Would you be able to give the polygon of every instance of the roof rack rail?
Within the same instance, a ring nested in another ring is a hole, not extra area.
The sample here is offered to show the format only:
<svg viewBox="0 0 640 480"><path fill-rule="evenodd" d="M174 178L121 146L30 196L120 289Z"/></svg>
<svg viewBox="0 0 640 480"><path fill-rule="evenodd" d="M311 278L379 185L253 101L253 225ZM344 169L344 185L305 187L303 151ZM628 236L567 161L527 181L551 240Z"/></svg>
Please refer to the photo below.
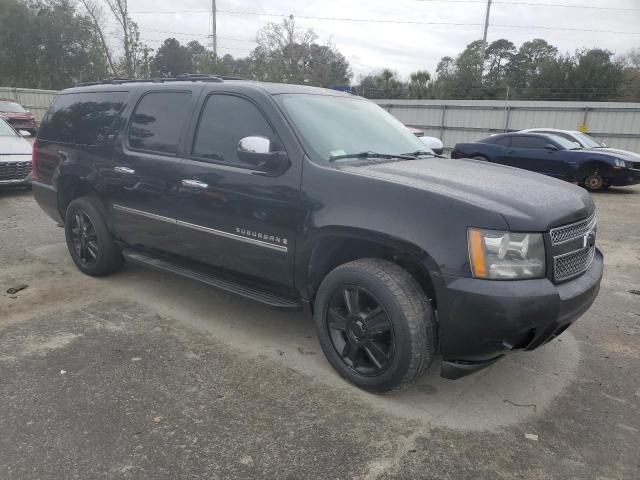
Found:
<svg viewBox="0 0 640 480"><path fill-rule="evenodd" d="M127 83L162 83L169 82L190 81L215 82L217 83L226 80L242 80L241 78L222 76L217 76L202 74L185 73L174 76L176 77L159 77L144 79L111 78L96 82L82 82L75 85L77 87L101 85L109 84L116 85Z"/></svg>

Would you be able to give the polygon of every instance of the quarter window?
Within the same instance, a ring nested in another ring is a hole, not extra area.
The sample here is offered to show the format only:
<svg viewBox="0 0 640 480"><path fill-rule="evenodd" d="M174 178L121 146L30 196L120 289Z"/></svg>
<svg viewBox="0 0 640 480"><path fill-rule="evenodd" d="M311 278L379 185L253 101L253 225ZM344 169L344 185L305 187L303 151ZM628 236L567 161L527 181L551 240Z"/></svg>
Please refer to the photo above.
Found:
<svg viewBox="0 0 640 480"><path fill-rule="evenodd" d="M177 154L181 130L188 117L190 110L190 92L152 92L145 95L136 107L130 127L128 140L131 147L137 149L165 154Z"/></svg>
<svg viewBox="0 0 640 480"><path fill-rule="evenodd" d="M237 96L222 94L214 94L208 98L202 112L192 152L192 157L228 164L233 164L255 168L240 161L237 155L237 149L238 143L242 138L250 136L263 136L275 142L275 133L258 108L248 100Z"/></svg>
<svg viewBox="0 0 640 480"><path fill-rule="evenodd" d="M115 121L121 111L127 97L128 92L99 92L75 93L58 95L42 123L39 133L39 137L44 140L81 145L100 145L112 129Z"/></svg>

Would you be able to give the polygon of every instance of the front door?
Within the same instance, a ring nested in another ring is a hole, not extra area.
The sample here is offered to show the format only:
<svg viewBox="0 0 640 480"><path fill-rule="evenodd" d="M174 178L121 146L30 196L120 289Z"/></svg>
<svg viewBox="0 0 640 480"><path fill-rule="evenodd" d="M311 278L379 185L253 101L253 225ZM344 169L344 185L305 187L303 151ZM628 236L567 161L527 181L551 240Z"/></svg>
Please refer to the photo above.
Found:
<svg viewBox="0 0 640 480"><path fill-rule="evenodd" d="M511 146L507 151L505 157L505 164L515 167L520 168L547 175L558 176L556 169L556 163L553 157L556 152L545 148L550 142L543 137L527 136L513 136L511 139Z"/></svg>
<svg viewBox="0 0 640 480"><path fill-rule="evenodd" d="M114 228L117 238L133 246L173 253L182 253L183 249L176 240L176 196L180 160L177 156L181 138L191 117L193 105L192 93L188 91L146 92L138 101L134 108L129 125L124 134L121 150L115 154L115 164L110 175L109 197Z"/></svg>
<svg viewBox="0 0 640 480"><path fill-rule="evenodd" d="M269 174L241 161L237 153L238 142L244 137L259 136L268 138L273 146L272 150L285 150L284 146L262 110L252 101L242 96L224 93L214 93L205 98L197 125L193 130L193 142L181 167L177 221L179 240L185 245L187 256L191 259L260 281L262 286L276 290L288 289L293 283L293 257L296 237L302 214L300 198L301 164L293 160L282 171Z"/></svg>

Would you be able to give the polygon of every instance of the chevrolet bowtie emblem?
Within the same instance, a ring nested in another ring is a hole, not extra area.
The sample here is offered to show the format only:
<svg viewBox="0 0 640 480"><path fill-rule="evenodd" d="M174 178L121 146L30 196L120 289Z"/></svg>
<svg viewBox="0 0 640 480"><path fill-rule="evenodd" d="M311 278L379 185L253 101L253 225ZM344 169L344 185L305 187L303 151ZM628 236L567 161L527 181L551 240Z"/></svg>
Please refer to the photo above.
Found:
<svg viewBox="0 0 640 480"><path fill-rule="evenodd" d="M596 235L595 231L588 231L583 237L583 248L591 247L595 247Z"/></svg>

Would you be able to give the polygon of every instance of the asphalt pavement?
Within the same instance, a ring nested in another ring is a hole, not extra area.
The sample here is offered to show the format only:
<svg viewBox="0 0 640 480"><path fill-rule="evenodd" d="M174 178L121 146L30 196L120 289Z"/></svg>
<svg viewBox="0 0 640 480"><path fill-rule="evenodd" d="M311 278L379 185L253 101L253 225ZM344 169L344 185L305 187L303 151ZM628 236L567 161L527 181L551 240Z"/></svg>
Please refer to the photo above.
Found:
<svg viewBox="0 0 640 480"><path fill-rule="evenodd" d="M600 295L589 312L559 338L533 352L514 355L473 376L451 382L438 377L437 365L409 391L383 396L367 394L344 382L328 365L317 342L311 320L301 313L278 312L187 280L131 265L111 277L97 279L84 276L72 266L62 230L40 211L29 192L17 189L0 191L0 479L253 479L639 479L640 471L640 187L614 189L594 195L598 208L598 242L605 255L605 274ZM27 285L15 294L6 289Z"/></svg>

